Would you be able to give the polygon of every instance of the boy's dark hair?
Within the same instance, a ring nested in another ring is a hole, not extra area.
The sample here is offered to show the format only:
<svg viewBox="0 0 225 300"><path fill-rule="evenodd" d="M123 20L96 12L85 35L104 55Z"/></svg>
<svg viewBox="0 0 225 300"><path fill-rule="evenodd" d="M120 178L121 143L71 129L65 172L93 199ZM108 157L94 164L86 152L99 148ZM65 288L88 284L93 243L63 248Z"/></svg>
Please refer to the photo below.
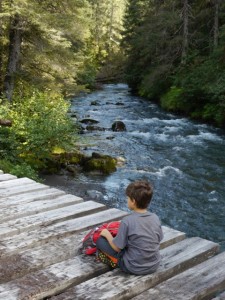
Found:
<svg viewBox="0 0 225 300"><path fill-rule="evenodd" d="M151 201L153 193L153 189L150 183L146 181L143 181L139 180L141 181L136 181L129 184L126 189L126 195L130 198L136 201L136 204L137 208L143 209L147 208Z"/></svg>

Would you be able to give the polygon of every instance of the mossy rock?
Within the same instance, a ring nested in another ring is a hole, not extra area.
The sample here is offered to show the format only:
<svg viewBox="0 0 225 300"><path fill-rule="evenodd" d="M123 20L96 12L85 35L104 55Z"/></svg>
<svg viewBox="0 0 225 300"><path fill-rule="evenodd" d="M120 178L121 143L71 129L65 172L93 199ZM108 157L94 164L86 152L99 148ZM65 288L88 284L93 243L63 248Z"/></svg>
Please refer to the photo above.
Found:
<svg viewBox="0 0 225 300"><path fill-rule="evenodd" d="M83 161L85 156L80 152L76 151L76 152L69 153L63 152L65 153L61 153L53 154L51 158L47 159L45 163L45 168L43 169L42 170L43 173L52 174L58 173L62 168L65 168L65 166L72 165L78 165L82 164Z"/></svg>
<svg viewBox="0 0 225 300"><path fill-rule="evenodd" d="M54 155L54 160L60 163L61 164L81 164L85 156L84 154L78 151L70 153L67 153L67 152L59 154Z"/></svg>
<svg viewBox="0 0 225 300"><path fill-rule="evenodd" d="M83 165L84 170L87 171L99 171L105 174L109 174L115 171L116 171L116 166L117 162L116 159L113 158L107 155L97 154L99 153L94 153L93 152L92 157L86 159Z"/></svg>
<svg viewBox="0 0 225 300"><path fill-rule="evenodd" d="M54 154L51 159L48 159L46 165L46 171L49 173L57 173L62 167L68 169L69 171L73 169L73 166L80 166L85 171L98 171L105 174L109 174L115 171L116 171L117 160L113 158L108 155L104 155L97 153L93 152L91 157L84 154L78 151L71 153L66 153ZM68 168L69 165L69 169Z"/></svg>

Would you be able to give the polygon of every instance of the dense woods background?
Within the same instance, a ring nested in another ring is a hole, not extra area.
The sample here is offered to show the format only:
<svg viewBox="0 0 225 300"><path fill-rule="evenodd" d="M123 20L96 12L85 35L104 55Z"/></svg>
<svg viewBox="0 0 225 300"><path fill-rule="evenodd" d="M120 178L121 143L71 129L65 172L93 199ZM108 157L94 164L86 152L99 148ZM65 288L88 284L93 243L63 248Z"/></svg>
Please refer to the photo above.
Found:
<svg viewBox="0 0 225 300"><path fill-rule="evenodd" d="M127 79L130 86L140 94L160 103L164 108L175 112L187 114L193 118L205 120L219 126L225 126L225 2L220 0L155 0L129 0L124 21L125 30L123 44L128 59L127 68Z"/></svg>
<svg viewBox="0 0 225 300"><path fill-rule="evenodd" d="M0 37L1 45L0 68L1 68L0 89L1 93L11 101L14 90L23 93L24 88L30 89L34 87L42 90L47 88L62 92L65 95L79 91L83 85L94 81L96 73L100 64L104 63L105 58L113 52L118 51L122 19L123 5L118 1L107 0L103 1L81 0L49 1L26 0L1 0L0 5Z"/></svg>
<svg viewBox="0 0 225 300"><path fill-rule="evenodd" d="M221 127L225 126L225 5L223 0L123 0L67 0L63 1L17 0L0 0L0 122L0 168L18 175L22 174L35 178L37 170L44 168L54 152L71 151L76 145L77 129L68 116L69 103L67 99L81 91L86 91L96 87L98 82L117 82L126 81L134 92L159 103L163 108L178 113L185 114L193 118L209 122Z"/></svg>
<svg viewBox="0 0 225 300"><path fill-rule="evenodd" d="M123 1L115 0L67 0L63 1L15 0L0 0L0 93L1 97L0 114L0 169L18 176L25 176L37 179L38 171L47 167L55 154L76 150L77 127L70 119L68 113L70 104L68 100L71 96L94 87L97 73L102 68L102 78L108 75L107 60L111 70L115 69L113 61L118 61L117 57L121 57L119 47L121 37L122 19L124 5Z"/></svg>

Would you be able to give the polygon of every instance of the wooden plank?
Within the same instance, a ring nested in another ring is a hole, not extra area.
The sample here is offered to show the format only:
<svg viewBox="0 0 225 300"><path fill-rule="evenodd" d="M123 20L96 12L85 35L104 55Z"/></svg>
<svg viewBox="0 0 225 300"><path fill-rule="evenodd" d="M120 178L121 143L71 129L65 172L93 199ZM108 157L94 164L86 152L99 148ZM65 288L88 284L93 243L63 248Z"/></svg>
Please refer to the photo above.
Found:
<svg viewBox="0 0 225 300"><path fill-rule="evenodd" d="M0 257L5 257L14 254L18 254L23 248L23 250L45 244L48 242L59 239L59 237L67 237L73 234L78 233L82 231L90 229L94 226L102 223L120 219L128 213L117 209L113 208L89 215L74 219L54 224L47 227L41 227L37 230L31 230L28 232L23 232L16 236L11 237L7 237L3 240L1 240L0 247Z"/></svg>
<svg viewBox="0 0 225 300"><path fill-rule="evenodd" d="M171 227L162 226L162 230L163 230L164 237L160 245L160 249L162 249L169 246L182 240L186 237L186 234L183 232L170 228Z"/></svg>
<svg viewBox="0 0 225 300"><path fill-rule="evenodd" d="M82 202L82 199L74 196L72 195L63 195L51 200L50 202L47 198L47 200L41 200L33 202L22 204L20 203L19 205L15 206L7 206L3 208L1 208L0 215L0 223L2 223L11 220L15 220L15 219L33 215L52 210L64 207Z"/></svg>
<svg viewBox="0 0 225 300"><path fill-rule="evenodd" d="M79 283L80 281L85 280L91 276L97 275L107 271L108 267L102 264L98 264L94 262L93 258L89 257L77 256L72 259L50 266L43 270L29 274L23 277L7 283L0 285L0 300L21 300L30 299L34 300L46 298L50 294L60 292L63 287L63 290L75 282Z"/></svg>
<svg viewBox="0 0 225 300"><path fill-rule="evenodd" d="M45 188L47 189L43 189L35 191L31 190L32 191L27 191L27 193L23 194L15 195L3 198L0 199L0 208L8 207L14 205L18 205L27 203L40 200L49 200L54 199L59 196L66 195L64 191L58 189L52 188ZM79 199L82 199L78 197L76 197Z"/></svg>
<svg viewBox="0 0 225 300"><path fill-rule="evenodd" d="M35 181L25 177L23 178L17 178L7 181L0 182L0 190L4 189L4 188L16 186L23 185L32 184L36 183Z"/></svg>
<svg viewBox="0 0 225 300"><path fill-rule="evenodd" d="M136 300L154 299L155 300L195 300L210 299L217 292L224 290L225 286L225 270L224 266L225 260L225 252L221 252L223 253L217 255L210 259L180 274L160 284L154 288L147 291L134 298Z"/></svg>
<svg viewBox="0 0 225 300"><path fill-rule="evenodd" d="M27 274L41 269L48 266L68 259L77 256L79 251L82 244L81 242L83 237L90 231L88 230L71 235L73 236L59 238L59 239L47 242L47 243L30 249L17 251L18 253L7 256L0 259L0 283L8 282L13 279L19 278ZM8 255L11 253L6 253Z"/></svg>
<svg viewBox="0 0 225 300"><path fill-rule="evenodd" d="M119 270L114 271L92 279L82 283L76 286L67 292L55 298L55 300L90 299L94 289L95 291L94 299L129 299L173 276L192 266L205 260L214 253L218 251L218 245L209 241L198 238L190 238L192 239L187 239L166 248L161 251L162 259L161 265L156 273L150 275L140 276L135 276L126 274L122 276L123 273Z"/></svg>
<svg viewBox="0 0 225 300"><path fill-rule="evenodd" d="M0 199L6 197L12 196L15 195L19 195L24 193L28 193L30 191L36 191L44 189L49 189L49 186L37 183L27 183L25 184L20 186L16 185L17 186L12 186L0 187ZM14 180L9 180L11 181L7 181L8 184L8 182L12 182ZM6 183L7 182L3 182L4 183Z"/></svg>
<svg viewBox="0 0 225 300"><path fill-rule="evenodd" d="M84 231L73 235L69 237L63 238L58 239L37 247L23 251L21 251L17 254L6 257L0 260L0 283L7 282L7 281L21 277L29 273L39 270L52 264L66 260L73 257L78 254L82 244L81 242L83 237L87 234L88 231ZM177 232L172 229L164 227L164 235L165 237L161 244L165 249L165 244L167 245L170 239L170 244L177 242Z"/></svg>
<svg viewBox="0 0 225 300"><path fill-rule="evenodd" d="M192 238L186 239L174 245L168 247L162 250L163 260L162 264L157 272L151 275L137 276L125 274L118 269L94 278L91 278L107 271L107 267L101 263L96 263L88 257L79 256L50 266L46 269L29 274L23 277L4 284L0 285L0 299L15 300L30 299L34 300L41 299L60 293L72 285L77 285L64 293L52 299L72 300L77 299L129 299L136 295L182 271L203 261L218 251L218 244L198 238Z"/></svg>
<svg viewBox="0 0 225 300"><path fill-rule="evenodd" d="M57 222L63 221L82 216L85 214L93 213L97 211L106 209L105 205L92 201L88 201L77 204L41 213L13 220L0 224L0 238L2 239L5 237L10 237L17 234L37 228L46 227L53 224Z"/></svg>
<svg viewBox="0 0 225 300"><path fill-rule="evenodd" d="M17 177L13 175L9 174L4 174L0 173L0 182L6 181L14 179L18 178Z"/></svg>

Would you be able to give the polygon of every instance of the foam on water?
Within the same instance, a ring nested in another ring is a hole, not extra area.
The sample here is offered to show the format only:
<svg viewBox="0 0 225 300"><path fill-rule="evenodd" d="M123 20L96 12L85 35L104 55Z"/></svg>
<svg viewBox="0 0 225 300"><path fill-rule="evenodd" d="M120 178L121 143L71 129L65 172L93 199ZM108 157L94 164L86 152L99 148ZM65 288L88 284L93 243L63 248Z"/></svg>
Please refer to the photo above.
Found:
<svg viewBox="0 0 225 300"><path fill-rule="evenodd" d="M125 119L127 118L123 119L123 122L126 123L130 123L139 125L143 125L143 123L146 124L155 124L155 123L160 121L160 119L158 118L147 118L139 119L141 118L135 119Z"/></svg>
<svg viewBox="0 0 225 300"><path fill-rule="evenodd" d="M223 142L223 139L221 137L214 133L210 132L204 132L202 131L195 135L189 135L188 134L187 139L194 144L198 145L202 145L206 142L208 141L213 142Z"/></svg>
<svg viewBox="0 0 225 300"><path fill-rule="evenodd" d="M155 175L159 177L163 177L168 176L171 171L174 173L175 173L181 176L183 173L180 169L170 166L166 166L162 168L160 168L156 173L155 171Z"/></svg>
<svg viewBox="0 0 225 300"><path fill-rule="evenodd" d="M154 135L154 139L162 142L167 142L168 140L169 138L170 140L170 135L169 134L161 133L160 134L156 134Z"/></svg>
<svg viewBox="0 0 225 300"><path fill-rule="evenodd" d="M218 192L214 190L210 192L208 196L208 201L211 202L217 202L219 197Z"/></svg>
<svg viewBox="0 0 225 300"><path fill-rule="evenodd" d="M188 122L186 118L183 118L179 119L165 119L161 120L163 123L173 125L180 125L178 126L188 125Z"/></svg>
<svg viewBox="0 0 225 300"><path fill-rule="evenodd" d="M159 118L155 117L153 118L143 118L141 121L145 123L150 124L154 123L154 124L158 122L162 122L161 121Z"/></svg>
<svg viewBox="0 0 225 300"><path fill-rule="evenodd" d="M128 134L135 137L142 137L147 138L151 137L152 134L149 132L144 132L136 131L132 131L134 132L129 132Z"/></svg>
<svg viewBox="0 0 225 300"><path fill-rule="evenodd" d="M179 127L171 126L165 126L164 131L165 129L164 133L172 133L177 132L181 129Z"/></svg>
<svg viewBox="0 0 225 300"><path fill-rule="evenodd" d="M200 135L189 135L186 137L186 141L188 141L190 143L197 145L201 145L205 142L204 141L203 139L198 136Z"/></svg>
<svg viewBox="0 0 225 300"><path fill-rule="evenodd" d="M176 146L172 148L174 149L173 150L177 152L182 151L184 149L182 147Z"/></svg>
<svg viewBox="0 0 225 300"><path fill-rule="evenodd" d="M222 142L224 140L221 137L214 133L209 132L205 132L202 131L199 133L199 137L203 139L203 140L214 141L218 142Z"/></svg>

